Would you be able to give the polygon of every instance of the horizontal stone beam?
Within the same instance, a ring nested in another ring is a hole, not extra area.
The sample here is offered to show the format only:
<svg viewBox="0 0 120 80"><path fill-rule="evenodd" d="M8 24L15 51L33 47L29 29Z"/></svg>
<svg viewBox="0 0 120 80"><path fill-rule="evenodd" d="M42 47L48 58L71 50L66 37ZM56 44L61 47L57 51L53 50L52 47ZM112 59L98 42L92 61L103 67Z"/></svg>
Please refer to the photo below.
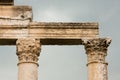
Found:
<svg viewBox="0 0 120 80"><path fill-rule="evenodd" d="M99 33L98 30L98 23L64 23L60 22L56 23L52 22L53 23L41 22L31 22L28 24L13 24L15 25L11 24L12 25L4 24L0 24L0 44L3 45L15 45L15 41L19 38L34 38L41 39L41 43L44 45L56 45L54 44L63 45L74 45L81 44L81 39L92 38L97 38Z"/></svg>
<svg viewBox="0 0 120 80"><path fill-rule="evenodd" d="M41 38L44 39L48 38L49 39L77 39L86 38L97 37L98 35L98 24L96 23L42 23L38 22L40 23L36 23L32 22L34 23L30 23L29 30L29 37Z"/></svg>

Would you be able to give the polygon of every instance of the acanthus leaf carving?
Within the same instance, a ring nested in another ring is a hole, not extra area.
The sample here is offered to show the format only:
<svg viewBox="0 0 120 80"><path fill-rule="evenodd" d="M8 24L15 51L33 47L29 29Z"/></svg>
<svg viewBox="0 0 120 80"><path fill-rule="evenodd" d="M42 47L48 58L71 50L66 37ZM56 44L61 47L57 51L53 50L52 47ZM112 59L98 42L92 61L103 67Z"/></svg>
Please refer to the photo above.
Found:
<svg viewBox="0 0 120 80"><path fill-rule="evenodd" d="M16 54L18 55L19 63L24 62L32 62L37 63L38 59L38 57L40 54L40 46L41 48L40 44L40 40L36 39L26 38L28 39L24 38L26 39L18 39L16 43L17 49L16 53L17 52Z"/></svg>
<svg viewBox="0 0 120 80"><path fill-rule="evenodd" d="M105 57L107 54L107 49L111 42L111 39L107 38L97 38L95 39L91 39L83 40L83 44L85 47L86 53L88 58L86 59L88 59L88 63L95 62L100 62L105 63Z"/></svg>

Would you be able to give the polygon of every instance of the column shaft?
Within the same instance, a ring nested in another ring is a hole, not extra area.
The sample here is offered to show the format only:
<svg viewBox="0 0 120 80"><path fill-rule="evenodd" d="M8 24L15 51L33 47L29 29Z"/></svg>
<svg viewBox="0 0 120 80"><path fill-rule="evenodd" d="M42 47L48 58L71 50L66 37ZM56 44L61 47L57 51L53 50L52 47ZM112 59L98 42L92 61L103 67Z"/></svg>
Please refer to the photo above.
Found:
<svg viewBox="0 0 120 80"><path fill-rule="evenodd" d="M17 46L17 52L16 50L18 57L19 60L18 65L18 80L38 80L38 62L37 64L39 53L40 55L40 40L32 39L27 39L29 38L25 39L18 39L16 44Z"/></svg>
<svg viewBox="0 0 120 80"><path fill-rule="evenodd" d="M105 58L107 55L107 49L111 41L112 40L107 38L101 39L103 38L99 38L97 39L92 39L84 40L83 43L85 45L86 55L87 53L88 65L87 63L88 69L88 80L108 80L107 67L107 63L105 59Z"/></svg>
<svg viewBox="0 0 120 80"><path fill-rule="evenodd" d="M18 80L38 80L38 66L36 64L28 63L22 63L24 64L20 64L18 67Z"/></svg>
<svg viewBox="0 0 120 80"><path fill-rule="evenodd" d="M107 67L107 65L106 64L98 63L91 63L93 64L89 64L88 69L88 80L108 80Z"/></svg>

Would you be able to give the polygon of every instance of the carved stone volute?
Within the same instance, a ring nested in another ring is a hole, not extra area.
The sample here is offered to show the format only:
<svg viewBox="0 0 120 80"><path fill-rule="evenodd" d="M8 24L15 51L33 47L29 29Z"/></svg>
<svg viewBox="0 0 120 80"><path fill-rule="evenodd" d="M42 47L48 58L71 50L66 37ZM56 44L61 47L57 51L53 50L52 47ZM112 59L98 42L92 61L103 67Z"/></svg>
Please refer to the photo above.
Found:
<svg viewBox="0 0 120 80"><path fill-rule="evenodd" d="M38 57L40 54L40 46L41 48L40 44L40 40L28 38L27 39L25 38L21 39L18 39L16 43L17 49L16 54L18 55L19 63L28 62L30 62L37 63L38 59Z"/></svg>
<svg viewBox="0 0 120 80"><path fill-rule="evenodd" d="M111 43L111 39L107 38L100 38L96 39L91 39L83 40L83 44L85 47L86 52L88 59L88 63L95 62L100 62L105 63L105 57L107 54L107 49L110 43Z"/></svg>

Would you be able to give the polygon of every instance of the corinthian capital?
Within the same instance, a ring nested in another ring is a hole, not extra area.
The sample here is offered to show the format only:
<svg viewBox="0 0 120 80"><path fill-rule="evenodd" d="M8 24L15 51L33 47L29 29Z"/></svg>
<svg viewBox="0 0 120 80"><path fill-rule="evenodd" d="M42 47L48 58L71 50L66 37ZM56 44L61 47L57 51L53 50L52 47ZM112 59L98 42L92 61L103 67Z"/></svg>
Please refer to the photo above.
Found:
<svg viewBox="0 0 120 80"><path fill-rule="evenodd" d="M99 38L95 39L91 39L83 40L83 44L85 47L86 53L88 57L88 62L96 62L94 61L99 62L105 62L105 57L107 54L107 49L111 42L111 39L107 38Z"/></svg>
<svg viewBox="0 0 120 80"><path fill-rule="evenodd" d="M96 39L91 39L83 40L83 45L85 45L85 49L88 51L101 51L106 52L107 49L111 42L111 39L109 38L98 38Z"/></svg>
<svg viewBox="0 0 120 80"><path fill-rule="evenodd" d="M24 62L33 62L37 63L39 54L40 54L40 40L28 38L24 38L22 39L18 39L16 43L17 49L16 53L17 53L19 61L19 63Z"/></svg>

